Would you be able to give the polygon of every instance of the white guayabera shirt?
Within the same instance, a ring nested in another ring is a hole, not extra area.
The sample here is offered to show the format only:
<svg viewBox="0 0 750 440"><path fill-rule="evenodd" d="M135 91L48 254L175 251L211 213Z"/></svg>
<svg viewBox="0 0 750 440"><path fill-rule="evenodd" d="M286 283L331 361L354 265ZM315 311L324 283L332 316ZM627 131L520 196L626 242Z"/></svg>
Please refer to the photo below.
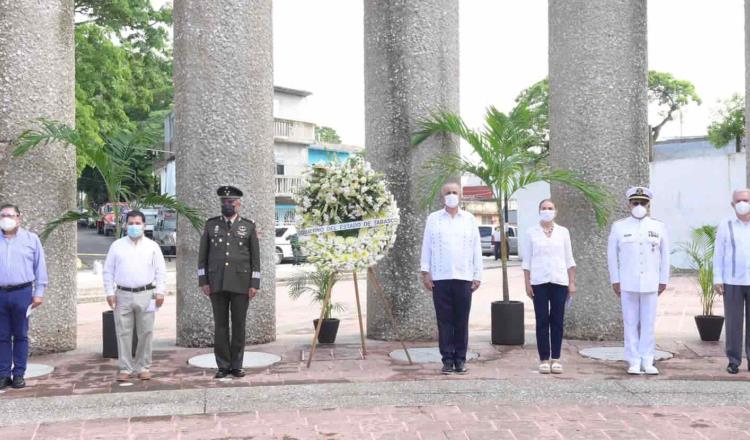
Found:
<svg viewBox="0 0 750 440"><path fill-rule="evenodd" d="M481 281L482 267L482 251L478 225L473 215L460 209L453 218L444 208L429 215L425 226L421 256L421 271L430 273L433 280L448 280Z"/></svg>
<svg viewBox="0 0 750 440"><path fill-rule="evenodd" d="M550 237L546 236L540 224L528 228L522 239L523 256L522 269L530 272L530 284L535 285L550 283L569 286L568 269L576 265L573 256L570 235L568 229L555 223Z"/></svg>
<svg viewBox="0 0 750 440"><path fill-rule="evenodd" d="M103 270L104 289L107 296L115 295L116 286L132 288L138 288L154 283L156 294L164 294L166 287L166 268L163 255L158 244L145 236L141 237L137 244L127 236L114 241L108 251Z"/></svg>

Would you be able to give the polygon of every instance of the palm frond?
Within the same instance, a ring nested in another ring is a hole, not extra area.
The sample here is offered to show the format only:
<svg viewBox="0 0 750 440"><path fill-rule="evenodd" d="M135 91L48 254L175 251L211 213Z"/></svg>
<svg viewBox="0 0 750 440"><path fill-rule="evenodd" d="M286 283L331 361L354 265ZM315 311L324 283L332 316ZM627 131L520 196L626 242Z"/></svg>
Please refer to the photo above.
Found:
<svg viewBox="0 0 750 440"><path fill-rule="evenodd" d="M704 315L713 315L712 309L716 296L713 284L713 259L717 227L709 224L693 229L691 235L691 241L679 243L679 249L683 251L688 257L691 267L697 271L697 280Z"/></svg>
<svg viewBox="0 0 750 440"><path fill-rule="evenodd" d="M173 196L165 194L155 194L151 193L139 198L135 202L136 206L159 206L173 210L179 215L187 219L193 227L195 229L200 233L202 231L204 223L203 216L200 211L187 205L186 204L175 199Z"/></svg>
<svg viewBox="0 0 750 440"><path fill-rule="evenodd" d="M90 210L82 212L76 211L68 211L47 223L39 235L41 241L46 241L49 236L59 227L64 224L74 222L81 220L85 220L92 217L96 217L96 213Z"/></svg>
<svg viewBox="0 0 750 440"><path fill-rule="evenodd" d="M65 124L57 121L44 119L35 120L39 127L28 129L22 132L13 142L14 149L12 155L16 157L22 156L31 150L40 146L45 146L51 143L58 142L73 146L77 148L84 144L79 134L76 130Z"/></svg>

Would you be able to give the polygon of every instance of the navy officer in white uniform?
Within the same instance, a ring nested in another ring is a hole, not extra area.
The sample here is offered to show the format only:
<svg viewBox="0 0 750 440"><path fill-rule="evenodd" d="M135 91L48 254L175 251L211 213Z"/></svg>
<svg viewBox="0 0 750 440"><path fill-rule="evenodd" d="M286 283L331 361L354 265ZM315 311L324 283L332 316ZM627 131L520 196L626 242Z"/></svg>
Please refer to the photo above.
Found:
<svg viewBox="0 0 750 440"><path fill-rule="evenodd" d="M670 273L670 247L666 228L663 222L651 218L648 213L653 194L647 187L634 187L627 190L626 194L631 215L614 223L608 241L608 264L613 290L621 299L623 317L625 358L629 364L628 374L660 374L654 364L655 339L654 328L658 296L666 289Z"/></svg>

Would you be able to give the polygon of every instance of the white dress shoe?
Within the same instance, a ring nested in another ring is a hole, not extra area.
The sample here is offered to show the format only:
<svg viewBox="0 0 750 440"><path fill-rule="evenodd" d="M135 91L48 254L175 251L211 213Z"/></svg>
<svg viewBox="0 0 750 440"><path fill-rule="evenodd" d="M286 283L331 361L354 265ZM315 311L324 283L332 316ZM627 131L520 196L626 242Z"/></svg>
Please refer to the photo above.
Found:
<svg viewBox="0 0 750 440"><path fill-rule="evenodd" d="M627 373L631 375L640 375L644 373L641 370L640 365L630 365L628 369L627 368Z"/></svg>
<svg viewBox="0 0 750 440"><path fill-rule="evenodd" d="M651 364L652 365L644 365L643 368L644 373L648 375L658 375L659 371L655 366Z"/></svg>

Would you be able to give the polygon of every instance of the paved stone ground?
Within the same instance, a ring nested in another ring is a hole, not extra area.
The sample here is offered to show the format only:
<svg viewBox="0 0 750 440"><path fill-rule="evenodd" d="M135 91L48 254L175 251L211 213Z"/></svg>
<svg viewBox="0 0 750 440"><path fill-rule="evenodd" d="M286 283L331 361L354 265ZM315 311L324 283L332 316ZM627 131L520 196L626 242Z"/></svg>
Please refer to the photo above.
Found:
<svg viewBox="0 0 750 440"><path fill-rule="evenodd" d="M367 359L360 352L358 329L349 280L336 285L335 297L346 305L336 346L321 346L309 370L305 367L312 330L311 308L306 301L289 302L283 287L277 288L278 341L247 349L278 354L282 361L266 369L253 370L243 379L215 381L211 372L189 366L186 359L212 350L174 347L174 302L172 296L157 317L153 380L122 386L114 381L116 361L101 358L101 303L79 304L79 349L70 353L32 357L31 362L53 364L57 370L45 377L28 380L29 388L0 393L0 427L0 438L273 438L277 439L340 438L500 439L505 438L672 438L750 438L750 374L744 365L739 376L724 373L723 343L701 343L691 319L700 309L691 278L678 276L660 300L656 331L659 348L674 353L674 358L657 364L663 373L656 377L626 377L623 363L597 361L577 355L580 348L617 344L566 340L563 347L564 375L543 377L535 371L538 362L534 341L532 308L519 289L522 278L518 267L510 270L512 298L526 301L527 337L524 347L494 347L489 344L489 303L498 297L499 270L487 270L484 285L475 295L471 319L470 349L480 354L467 376L440 376L437 364L410 365L387 357L389 352L401 347L395 342L367 341ZM411 347L435 346L434 342L413 343Z"/></svg>
<svg viewBox="0 0 750 440"><path fill-rule="evenodd" d="M2 432L5 439L225 439L423 439L467 439L471 440L504 439L750 439L750 410L746 407L630 407L554 406L447 405L406 407L388 406L360 409L289 410L285 411L232 413L192 416L138 417L131 418L5 427Z"/></svg>

